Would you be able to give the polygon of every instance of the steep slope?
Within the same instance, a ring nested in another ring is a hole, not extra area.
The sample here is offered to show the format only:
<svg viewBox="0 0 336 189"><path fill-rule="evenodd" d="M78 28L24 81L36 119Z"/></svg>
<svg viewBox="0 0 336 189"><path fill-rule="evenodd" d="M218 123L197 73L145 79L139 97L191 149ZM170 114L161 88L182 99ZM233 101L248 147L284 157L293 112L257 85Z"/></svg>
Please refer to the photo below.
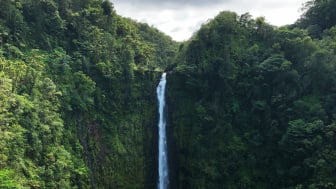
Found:
<svg viewBox="0 0 336 189"><path fill-rule="evenodd" d="M97 0L78 1L74 0L1 0L0 5L0 119L0 188L154 188L156 184L156 143L156 107L155 88L162 71L175 56L177 44L156 29L116 15L112 5L109 1Z"/></svg>
<svg viewBox="0 0 336 189"><path fill-rule="evenodd" d="M336 1L332 0L311 0L307 2L306 2L304 8L303 6L304 13L301 17L295 24L298 27L307 29L307 30L312 37L322 37L321 33L322 34L324 30L329 29L336 25L336 15L335 11L333 11L336 6Z"/></svg>
<svg viewBox="0 0 336 189"><path fill-rule="evenodd" d="M335 120L336 86L336 28L333 18L334 0L317 0L308 2L306 11L296 24L279 28L267 24L263 18L252 19L249 14L239 15L232 12L223 12L207 23L187 43L178 44L154 28L117 15L108 0L0 0L0 188L156 188L157 174L157 113L155 89L162 71L168 69L167 83L169 120L168 137L171 188L191 189L204 188L335 188L336 152L336 124Z"/></svg>
<svg viewBox="0 0 336 189"><path fill-rule="evenodd" d="M168 77L167 85L172 147L174 151L173 182L177 188L227 188L335 188L336 181L333 173L336 167L335 160L335 123L336 81L335 28L326 31L321 40L312 40L307 31L293 27L289 29L285 27L277 28L267 24L263 18L251 19L250 15L246 14L239 16L232 12L223 12L203 26L191 40L181 48L177 64Z"/></svg>

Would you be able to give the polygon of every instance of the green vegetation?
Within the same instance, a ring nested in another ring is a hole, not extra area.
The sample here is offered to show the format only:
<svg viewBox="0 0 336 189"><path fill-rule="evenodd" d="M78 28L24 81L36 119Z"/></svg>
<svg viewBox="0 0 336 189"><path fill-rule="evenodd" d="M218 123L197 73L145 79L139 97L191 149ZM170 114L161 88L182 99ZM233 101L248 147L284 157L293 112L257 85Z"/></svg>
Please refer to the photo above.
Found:
<svg viewBox="0 0 336 189"><path fill-rule="evenodd" d="M264 18L252 19L248 13L241 15L231 12L223 12L203 26L190 40L180 45L156 29L144 24L117 15L111 3L105 0L1 0L0 7L0 188L119 188L123 189L156 188L157 168L157 113L155 89L162 70L169 70L167 86L168 97L170 166L171 187L183 189L248 188L327 189L336 187L336 74L336 45L335 0L314 0L307 3L304 8L305 12L295 24L277 28L266 23Z"/></svg>
<svg viewBox="0 0 336 189"><path fill-rule="evenodd" d="M156 121L155 87L161 72L175 56L177 44L156 29L116 15L112 4L105 0L88 0L84 1L70 0L1 0L0 5L0 151L0 188L152 188L156 185L155 174L156 164L155 131Z"/></svg>
<svg viewBox="0 0 336 189"><path fill-rule="evenodd" d="M315 1L308 2L306 12L296 25L277 28L265 23L264 18L251 19L250 14L238 15L232 12L223 12L202 27L194 37L182 47L178 58L179 62L168 79L168 89L170 124L172 128L171 140L175 149L174 187L183 189L188 188L198 189L205 188L259 188L315 188L336 188L336 171L335 120L336 110L334 106L336 102L336 56L335 52L336 38L334 18L336 11L325 11L336 9L335 1ZM313 33L310 26L318 23L321 29L321 33Z"/></svg>

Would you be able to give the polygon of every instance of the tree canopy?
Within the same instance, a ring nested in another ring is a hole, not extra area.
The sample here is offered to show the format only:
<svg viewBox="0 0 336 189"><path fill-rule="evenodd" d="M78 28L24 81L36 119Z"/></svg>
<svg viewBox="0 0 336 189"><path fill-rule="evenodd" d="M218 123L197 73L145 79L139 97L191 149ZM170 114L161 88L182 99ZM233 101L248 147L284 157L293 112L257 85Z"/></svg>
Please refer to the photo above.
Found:
<svg viewBox="0 0 336 189"><path fill-rule="evenodd" d="M168 71L167 82L168 140L170 171L170 187L184 189L246 188L327 189L336 187L336 120L336 53L335 0L312 0L305 3L303 15L295 24L281 27L272 26L262 17L253 19L249 12L242 15L224 10L200 28L189 41L178 43L155 28L118 15L109 0L0 0L0 188L128 188L157 188L157 111L155 89L162 71Z"/></svg>

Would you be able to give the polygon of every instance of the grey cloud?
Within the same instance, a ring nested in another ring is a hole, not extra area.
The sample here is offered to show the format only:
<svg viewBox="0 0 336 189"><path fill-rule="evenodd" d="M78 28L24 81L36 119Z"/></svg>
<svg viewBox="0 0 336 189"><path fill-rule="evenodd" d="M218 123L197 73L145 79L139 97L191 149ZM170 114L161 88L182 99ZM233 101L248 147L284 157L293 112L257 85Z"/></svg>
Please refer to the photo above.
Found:
<svg viewBox="0 0 336 189"><path fill-rule="evenodd" d="M175 8L183 6L187 6L198 7L216 5L221 3L225 3L233 1L234 0L113 0L111 1L116 3L123 4L129 4L135 6L143 7L145 6L154 7L158 7L158 6L162 7Z"/></svg>
<svg viewBox="0 0 336 189"><path fill-rule="evenodd" d="M184 30L182 29L184 28L178 27L176 27L171 30L169 31L172 33L176 33Z"/></svg>
<svg viewBox="0 0 336 189"><path fill-rule="evenodd" d="M249 11L254 17L265 16L271 23L279 26L291 23L298 17L298 9L302 3L308 1L306 0L255 0L176 0L111 0L114 4L117 12L124 16L133 18L143 22L147 22L170 35L176 40L180 41L185 40L190 37L193 33L199 29L202 24L207 23L207 20L213 18L222 10L231 10L241 14ZM282 15L284 11L286 14Z"/></svg>

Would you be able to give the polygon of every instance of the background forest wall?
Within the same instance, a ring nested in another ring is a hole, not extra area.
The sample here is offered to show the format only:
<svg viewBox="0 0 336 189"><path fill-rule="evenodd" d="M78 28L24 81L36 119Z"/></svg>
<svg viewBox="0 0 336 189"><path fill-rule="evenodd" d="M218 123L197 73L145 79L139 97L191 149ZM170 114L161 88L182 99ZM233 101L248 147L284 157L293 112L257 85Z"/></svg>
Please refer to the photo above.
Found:
<svg viewBox="0 0 336 189"><path fill-rule="evenodd" d="M336 188L334 172L336 168L335 159L335 124L336 82L335 26L329 26L317 35L308 29L311 24L317 24L316 19L321 19L319 23L324 23L330 17L324 17L325 12L316 14L321 7L327 8L333 1L314 1L300 22L294 25L277 28L267 24L263 18L252 19L250 14L238 15L232 12L224 11L200 29L192 39L181 46L176 65L168 78L167 85L171 139L174 143L175 162L173 171L175 187L181 189L228 188L232 189L239 188ZM299 26L302 21L307 28ZM314 15L310 10L314 9Z"/></svg>
<svg viewBox="0 0 336 189"><path fill-rule="evenodd" d="M168 67L173 72L168 75L167 90L168 99L171 178L172 186L180 189L229 188L335 188L336 126L335 120L336 110L336 54L335 0L308 1L301 19L292 25L276 28L266 23L264 18L252 19L248 13L241 15L231 12L223 12L206 24L188 41L181 44L177 55L178 44L154 28L117 16L110 1L102 0L0 0L0 188L156 188L156 127L157 121L155 89L162 71Z"/></svg>

